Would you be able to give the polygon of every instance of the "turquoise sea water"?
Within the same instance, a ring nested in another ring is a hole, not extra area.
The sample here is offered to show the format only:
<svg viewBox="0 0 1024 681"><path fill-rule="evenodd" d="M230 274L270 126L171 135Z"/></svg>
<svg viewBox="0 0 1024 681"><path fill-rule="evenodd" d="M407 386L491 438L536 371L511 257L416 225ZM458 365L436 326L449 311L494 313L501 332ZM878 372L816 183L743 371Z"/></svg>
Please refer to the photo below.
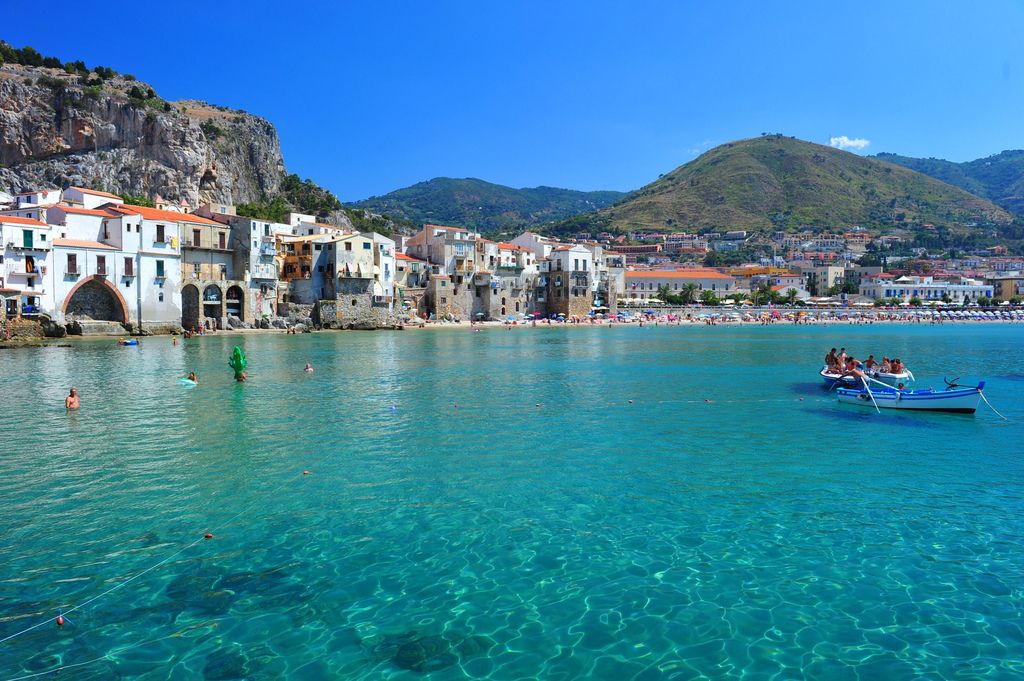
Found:
<svg viewBox="0 0 1024 681"><path fill-rule="evenodd" d="M0 644L0 679L68 666L61 678L528 679L1009 679L1024 676L1024 326L699 327L540 329L208 337L172 347L169 338L145 339L139 348L119 348L110 341L78 341L73 347L0 351L0 401L4 422L0 483L0 639L89 600L166 559L170 560L66 617ZM984 408L975 416L885 413L839 404L819 387L818 368L829 346L905 358L923 385L941 385L941 375L988 379L987 395L1009 423ZM226 361L236 342L248 352L250 382L235 385ZM71 383L81 391L82 411L67 415L62 399ZM190 389L176 380L194 369L202 384Z"/></svg>

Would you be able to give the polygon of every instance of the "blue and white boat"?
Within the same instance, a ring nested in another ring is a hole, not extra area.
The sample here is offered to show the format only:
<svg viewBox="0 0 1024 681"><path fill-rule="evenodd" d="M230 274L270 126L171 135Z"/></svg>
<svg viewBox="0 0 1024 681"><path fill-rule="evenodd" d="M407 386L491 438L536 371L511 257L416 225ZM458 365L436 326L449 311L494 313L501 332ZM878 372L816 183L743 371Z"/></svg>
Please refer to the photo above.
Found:
<svg viewBox="0 0 1024 681"><path fill-rule="evenodd" d="M942 390L929 389L901 390L890 387L867 388L863 386L856 388L838 387L836 391L840 402L870 407L924 411L963 413L975 413L985 385L984 380L976 386L958 386L954 384Z"/></svg>

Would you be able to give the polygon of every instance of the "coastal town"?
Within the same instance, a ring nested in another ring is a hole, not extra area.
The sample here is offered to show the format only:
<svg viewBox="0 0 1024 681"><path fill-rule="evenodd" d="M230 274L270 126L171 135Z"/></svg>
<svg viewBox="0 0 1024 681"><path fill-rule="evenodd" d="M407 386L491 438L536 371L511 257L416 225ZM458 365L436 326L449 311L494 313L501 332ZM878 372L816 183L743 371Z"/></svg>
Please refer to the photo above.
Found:
<svg viewBox="0 0 1024 681"><path fill-rule="evenodd" d="M386 235L318 221L316 216L289 212L284 223L241 216L234 205L207 203L196 206L155 196L146 207L101 190L71 186L0 195L0 297L10 334L15 319L38 323L45 336L147 334L253 328L394 328L413 323L595 319L636 311L779 305L829 309L984 307L1018 305L1024 292L1024 257L1014 257L998 246L972 253L933 255L922 249L881 262L877 255L898 245L899 237L873 236L860 228L840 233L811 229L770 235L774 256L729 266L709 266L709 254L735 252L752 237L745 232L590 234L559 240L528 231L503 242L457 226L426 224L415 233Z"/></svg>

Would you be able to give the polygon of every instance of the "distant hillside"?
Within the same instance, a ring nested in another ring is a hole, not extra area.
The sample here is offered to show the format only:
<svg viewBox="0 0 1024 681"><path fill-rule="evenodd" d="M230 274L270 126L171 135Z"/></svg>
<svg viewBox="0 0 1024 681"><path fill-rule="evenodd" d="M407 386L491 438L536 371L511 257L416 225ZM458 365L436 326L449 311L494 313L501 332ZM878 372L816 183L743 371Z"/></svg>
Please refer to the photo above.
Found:
<svg viewBox="0 0 1024 681"><path fill-rule="evenodd" d="M865 227L887 227L914 222L940 223L955 226L977 221L1009 222L1012 216L990 202L932 178L897 165L781 135L769 135L720 145L607 208L549 225L546 229L561 234L579 231L654 229L696 230L706 228L760 230L789 228L806 225L837 228L859 225Z"/></svg>
<svg viewBox="0 0 1024 681"><path fill-rule="evenodd" d="M407 219L418 223L431 222L458 225L486 232L493 232L517 227L534 225L600 209L624 197L626 193L613 191L586 192L548 187L516 189L471 178L462 179L436 178L377 197L373 197L351 204L356 207Z"/></svg>
<svg viewBox="0 0 1024 681"><path fill-rule="evenodd" d="M988 199L1009 211L1024 215L1024 150L1010 150L984 158L962 163L957 163L935 158L915 158L886 153L876 155L879 159L906 167L964 189L974 194Z"/></svg>

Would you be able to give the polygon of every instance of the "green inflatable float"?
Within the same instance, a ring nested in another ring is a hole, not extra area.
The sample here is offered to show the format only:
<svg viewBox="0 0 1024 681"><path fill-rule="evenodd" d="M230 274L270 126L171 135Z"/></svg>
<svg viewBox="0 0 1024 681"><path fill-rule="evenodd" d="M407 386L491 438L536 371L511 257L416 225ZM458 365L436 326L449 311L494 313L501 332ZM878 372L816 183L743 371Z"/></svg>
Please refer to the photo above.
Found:
<svg viewBox="0 0 1024 681"><path fill-rule="evenodd" d="M234 371L235 380L241 382L245 380L245 375L244 371L247 363L246 359L240 347L235 346L232 354L229 360L229 365Z"/></svg>

